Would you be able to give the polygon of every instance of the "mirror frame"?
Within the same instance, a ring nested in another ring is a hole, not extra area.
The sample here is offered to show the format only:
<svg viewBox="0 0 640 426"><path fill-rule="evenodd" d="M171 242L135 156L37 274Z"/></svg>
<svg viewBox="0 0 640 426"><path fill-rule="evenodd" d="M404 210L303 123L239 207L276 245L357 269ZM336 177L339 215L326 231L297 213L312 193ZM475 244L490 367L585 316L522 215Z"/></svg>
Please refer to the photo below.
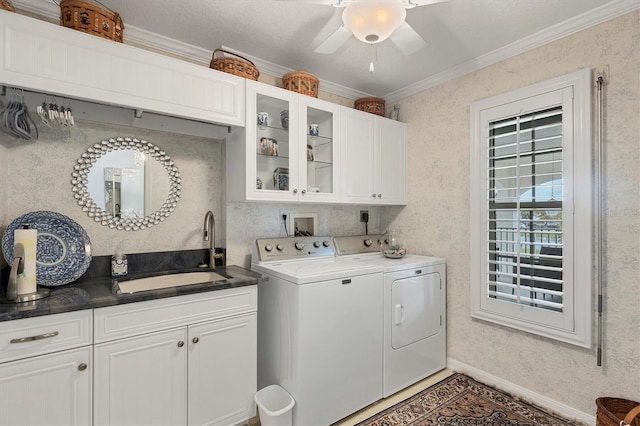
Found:
<svg viewBox="0 0 640 426"><path fill-rule="evenodd" d="M166 153L157 146L149 142L135 138L123 137L113 137L95 144L86 150L77 161L72 174L72 190L78 205L96 222L113 229L129 231L142 230L158 224L166 219L174 210L181 196L181 175L176 165ZM118 218L107 212L101 207L97 205L90 195L88 189L88 175L95 162L104 155L117 150L136 150L159 162L168 174L170 187L167 198L159 210L141 218Z"/></svg>

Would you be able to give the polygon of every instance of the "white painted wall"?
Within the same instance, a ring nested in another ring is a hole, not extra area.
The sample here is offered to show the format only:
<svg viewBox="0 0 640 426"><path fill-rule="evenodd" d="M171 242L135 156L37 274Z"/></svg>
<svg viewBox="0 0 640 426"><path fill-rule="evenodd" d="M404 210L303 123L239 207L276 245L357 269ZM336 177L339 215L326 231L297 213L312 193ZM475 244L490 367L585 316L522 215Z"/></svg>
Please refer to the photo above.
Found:
<svg viewBox="0 0 640 426"><path fill-rule="evenodd" d="M402 121L408 122L408 161L409 183L408 207L400 211L386 210L381 223L413 231L406 234L408 245L421 252L448 258L448 356L467 365L553 399L588 414L595 415L597 396L618 396L640 401L640 165L640 13L634 12L399 101ZM605 142L605 257L604 274L606 278L603 367L596 367L595 349L587 350L472 319L470 315L469 258L469 225L472 214L469 205L469 104L475 101L584 68L602 69L609 66L609 83L606 88Z"/></svg>

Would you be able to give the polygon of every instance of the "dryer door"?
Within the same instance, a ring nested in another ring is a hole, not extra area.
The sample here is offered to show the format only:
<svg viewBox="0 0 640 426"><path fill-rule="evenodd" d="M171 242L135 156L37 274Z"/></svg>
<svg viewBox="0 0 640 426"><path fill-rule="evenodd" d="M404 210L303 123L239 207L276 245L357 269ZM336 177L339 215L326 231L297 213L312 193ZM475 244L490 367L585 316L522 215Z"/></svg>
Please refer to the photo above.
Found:
<svg viewBox="0 0 640 426"><path fill-rule="evenodd" d="M432 273L395 280L392 284L391 289L392 313L391 317L392 325L391 329L392 347L398 349L436 334L441 330L441 308L440 303L441 297L440 274Z"/></svg>

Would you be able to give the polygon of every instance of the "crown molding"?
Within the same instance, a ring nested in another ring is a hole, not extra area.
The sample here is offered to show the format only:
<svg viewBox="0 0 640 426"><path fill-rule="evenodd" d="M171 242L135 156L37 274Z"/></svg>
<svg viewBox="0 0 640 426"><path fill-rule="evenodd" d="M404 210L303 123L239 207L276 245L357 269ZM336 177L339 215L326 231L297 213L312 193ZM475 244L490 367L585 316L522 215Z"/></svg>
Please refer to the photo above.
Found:
<svg viewBox="0 0 640 426"><path fill-rule="evenodd" d="M567 36L631 12L640 9L640 2L636 0L618 0L599 7L512 43L420 81L388 94L384 97L387 103L391 103L407 97L483 68L497 63Z"/></svg>
<svg viewBox="0 0 640 426"><path fill-rule="evenodd" d="M616 0L505 46L383 96L388 103L394 102L446 82L499 62L609 20L640 9L640 2L636 0ZM168 54L206 65L210 63L213 51L178 41L125 23L126 29L124 36L125 42ZM52 21L59 21L60 7L52 1L40 0L12 0L14 7L28 13L36 15ZM275 77L279 77L293 70L221 45L224 50L228 50L252 61L261 72ZM320 80L322 91L334 94L349 99L356 99L372 95L325 80Z"/></svg>

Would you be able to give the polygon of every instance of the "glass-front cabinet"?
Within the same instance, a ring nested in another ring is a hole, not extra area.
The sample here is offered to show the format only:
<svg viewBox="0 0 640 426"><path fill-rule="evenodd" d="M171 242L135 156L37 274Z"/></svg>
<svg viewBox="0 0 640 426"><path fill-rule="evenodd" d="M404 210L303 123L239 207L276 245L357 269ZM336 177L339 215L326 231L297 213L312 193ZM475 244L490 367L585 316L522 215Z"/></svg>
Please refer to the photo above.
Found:
<svg viewBox="0 0 640 426"><path fill-rule="evenodd" d="M240 199L251 200L312 202L337 201L337 149L338 121L340 117L340 106L272 86L247 80L246 128L227 144L227 163L228 173L235 181L228 182L230 200ZM244 142L244 149L240 150L240 145ZM245 185L240 186L239 180Z"/></svg>
<svg viewBox="0 0 640 426"><path fill-rule="evenodd" d="M338 197L338 147L337 139L339 133L340 106L300 94L300 103L299 108L301 126L299 130L299 140L306 144L301 164L304 165L300 182L301 187L307 192L302 196L309 200L318 201L337 201Z"/></svg>

